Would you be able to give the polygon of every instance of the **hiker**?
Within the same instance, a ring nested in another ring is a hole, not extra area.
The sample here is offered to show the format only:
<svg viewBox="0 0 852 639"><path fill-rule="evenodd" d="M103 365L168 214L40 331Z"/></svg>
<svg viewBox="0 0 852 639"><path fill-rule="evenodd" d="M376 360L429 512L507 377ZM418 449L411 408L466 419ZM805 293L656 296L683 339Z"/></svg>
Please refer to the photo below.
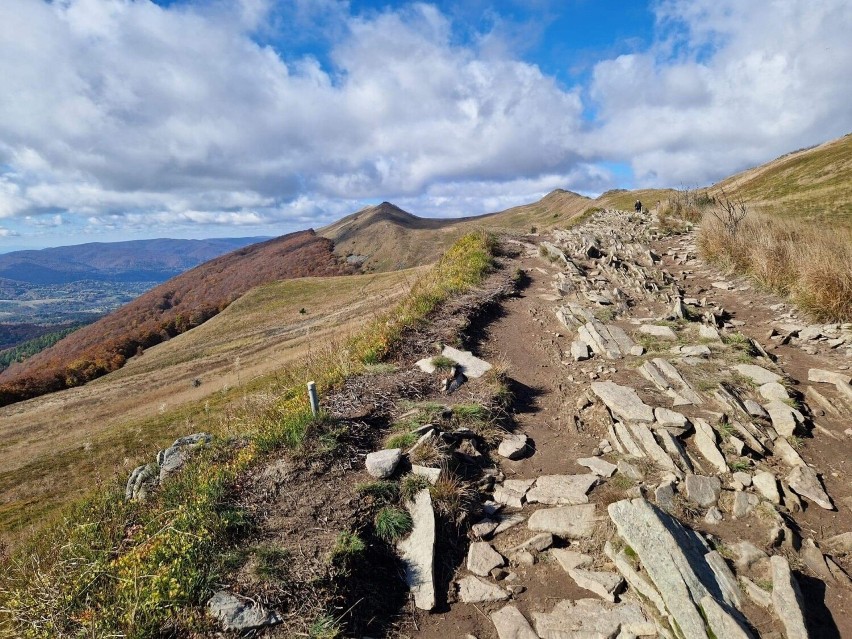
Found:
<svg viewBox="0 0 852 639"><path fill-rule="evenodd" d="M641 213L642 209L642 205L641 201L637 199L634 205L634 209L636 213Z"/></svg>

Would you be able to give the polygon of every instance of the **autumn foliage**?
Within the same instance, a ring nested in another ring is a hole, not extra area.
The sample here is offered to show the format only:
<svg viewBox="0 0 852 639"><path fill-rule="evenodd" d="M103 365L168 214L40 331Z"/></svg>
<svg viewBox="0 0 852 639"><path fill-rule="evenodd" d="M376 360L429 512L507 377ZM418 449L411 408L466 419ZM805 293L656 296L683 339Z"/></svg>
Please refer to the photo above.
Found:
<svg viewBox="0 0 852 639"><path fill-rule="evenodd" d="M129 357L205 322L253 287L277 280L311 276L330 276L346 274L351 271L333 253L333 243L310 230L287 235L243 248L205 263L178 276L151 290L102 319L75 332L52 347L0 373L0 406L82 384L121 367Z"/></svg>

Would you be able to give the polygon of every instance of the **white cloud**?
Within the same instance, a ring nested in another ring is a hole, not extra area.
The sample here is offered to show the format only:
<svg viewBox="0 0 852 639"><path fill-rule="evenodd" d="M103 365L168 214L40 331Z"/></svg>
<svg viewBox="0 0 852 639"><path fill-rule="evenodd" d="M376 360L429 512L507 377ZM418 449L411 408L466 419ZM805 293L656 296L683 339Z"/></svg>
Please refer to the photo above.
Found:
<svg viewBox="0 0 852 639"><path fill-rule="evenodd" d="M706 183L799 147L842 135L852 130L852 48L849 44L849 28L852 23L852 5L846 0L773 0L765 2L743 2L736 0L666 0L658 4L657 13L663 35L650 51L601 62L595 66L591 94L599 107L599 125L589 139L590 149L598 155L630 159L639 183L669 185Z"/></svg>

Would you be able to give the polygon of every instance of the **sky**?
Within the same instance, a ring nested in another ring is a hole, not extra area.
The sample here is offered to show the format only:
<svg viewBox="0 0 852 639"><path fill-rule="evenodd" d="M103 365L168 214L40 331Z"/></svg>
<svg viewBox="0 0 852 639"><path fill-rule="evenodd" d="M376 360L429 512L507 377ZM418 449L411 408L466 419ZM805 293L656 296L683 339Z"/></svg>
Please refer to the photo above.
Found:
<svg viewBox="0 0 852 639"><path fill-rule="evenodd" d="M0 250L155 237L271 236L306 228L319 228L365 206L387 200L420 216L453 217L495 211L535 200L557 187L593 196L612 188L702 186L788 152L852 132L852 2L845 0L441 0L420 3L348 0L1 0L0 5Z"/></svg>

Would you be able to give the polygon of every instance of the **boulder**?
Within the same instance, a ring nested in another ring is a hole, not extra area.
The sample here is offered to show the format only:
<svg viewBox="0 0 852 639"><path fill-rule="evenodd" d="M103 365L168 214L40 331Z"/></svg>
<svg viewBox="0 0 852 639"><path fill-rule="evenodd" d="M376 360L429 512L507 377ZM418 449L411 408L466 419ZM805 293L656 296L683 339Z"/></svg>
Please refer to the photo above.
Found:
<svg viewBox="0 0 852 639"><path fill-rule="evenodd" d="M742 375L752 380L757 386L773 382L780 382L783 378L779 375L759 366L750 364L740 364L732 367Z"/></svg>
<svg viewBox="0 0 852 639"><path fill-rule="evenodd" d="M415 499L407 504L407 508L412 517L413 527L408 537L398 542L397 547L400 552L405 572L405 579L414 596L415 606L423 610L432 610L436 603L434 572L434 550L436 535L436 523L429 490L424 488L416 494Z"/></svg>
<svg viewBox="0 0 852 639"><path fill-rule="evenodd" d="M503 457L512 460L516 460L521 458L526 454L528 441L528 437L524 434L520 433L505 435L498 448L498 454Z"/></svg>
<svg viewBox="0 0 852 639"><path fill-rule="evenodd" d="M787 475L787 482L791 490L801 496L806 498L827 510L834 510L833 504L830 498L824 490L814 470L806 465L798 465Z"/></svg>
<svg viewBox="0 0 852 639"><path fill-rule="evenodd" d="M252 601L240 598L226 590L219 590L207 601L207 609L211 616L218 620L223 630L241 632L281 623L282 619L277 613L268 610L263 606Z"/></svg>
<svg viewBox="0 0 852 639"><path fill-rule="evenodd" d="M582 568L592 563L594 559L592 556L576 551L565 549L552 548L549 552L566 572L578 568Z"/></svg>
<svg viewBox="0 0 852 639"><path fill-rule="evenodd" d="M760 502L760 498L755 494L742 491L736 491L734 495L733 510L733 514L734 518L739 519L748 516Z"/></svg>
<svg viewBox="0 0 852 639"><path fill-rule="evenodd" d="M780 496L777 485L777 480L773 473L765 471L760 471L753 476L752 481L755 488L762 497L774 504L780 504Z"/></svg>
<svg viewBox="0 0 852 639"><path fill-rule="evenodd" d="M587 468L600 477L607 478L611 477L616 472L617 466L608 462L600 457L579 458L576 463Z"/></svg>
<svg viewBox="0 0 852 639"><path fill-rule="evenodd" d="M682 434L688 430L689 422L683 414L663 407L657 407L653 409L658 428L672 429L677 435Z"/></svg>
<svg viewBox="0 0 852 639"><path fill-rule="evenodd" d="M728 472L728 467L724 457L716 442L716 436L715 432L706 420L699 418L694 419L695 431L693 441L701 454L711 463L718 472L723 473Z"/></svg>
<svg viewBox="0 0 852 639"><path fill-rule="evenodd" d="M412 465L411 470L413 474L426 478L429 483L435 485L439 479L441 474L441 469L421 466L417 465Z"/></svg>
<svg viewBox="0 0 852 639"><path fill-rule="evenodd" d="M616 604L590 598L575 601L565 600L558 602L550 613L535 612L532 614L536 631L541 639L593 638L604 637L609 638L618 636L622 637L656 635L656 625L645 617L639 604L632 602Z"/></svg>
<svg viewBox="0 0 852 639"><path fill-rule="evenodd" d="M773 400L764 405L764 408L769 415L774 429L783 437L790 437L794 434L799 423L803 423L804 419L801 413L780 400Z"/></svg>
<svg viewBox="0 0 852 639"><path fill-rule="evenodd" d="M643 334L652 336L659 339L675 341L677 340L677 335L669 326L663 326L646 324L639 327L639 332Z"/></svg>
<svg viewBox="0 0 852 639"><path fill-rule="evenodd" d="M462 603L474 603L504 601L510 598L510 593L496 585L473 576L467 576L459 580L458 584L459 598Z"/></svg>
<svg viewBox="0 0 852 639"><path fill-rule="evenodd" d="M392 449L386 449L370 453L366 457L366 468L368 473L375 478L383 479L392 476L402 457L402 452L400 448L394 448Z"/></svg>
<svg viewBox="0 0 852 639"><path fill-rule="evenodd" d="M539 637L530 625L526 619L515 606L508 605L498 611L491 613L491 619L494 625L499 639L539 639Z"/></svg>
<svg viewBox="0 0 852 639"><path fill-rule="evenodd" d="M579 339L575 339L571 344L570 350L573 361L583 361L589 359L590 353L589 345Z"/></svg>
<svg viewBox="0 0 852 639"><path fill-rule="evenodd" d="M461 366L463 374L468 378L479 378L487 372L492 369L492 365L485 361L474 356L468 351L462 351L449 346L445 346L442 352L443 356L456 362Z"/></svg>
<svg viewBox="0 0 852 639"><path fill-rule="evenodd" d="M466 564L468 570L473 573L480 576L488 576L491 570L497 567L503 566L505 562L504 558L487 542L475 542L470 544Z"/></svg>
<svg viewBox="0 0 852 639"><path fill-rule="evenodd" d="M690 474L686 475L685 482L687 497L691 502L703 507L710 507L716 504L721 493L721 480L717 477L710 477Z"/></svg>
<svg viewBox="0 0 852 639"><path fill-rule="evenodd" d="M809 639L803 615L803 598L798 585L793 576L786 558L780 555L775 555L770 558L772 574L772 601L776 614L784 626L787 639Z"/></svg>
<svg viewBox="0 0 852 639"><path fill-rule="evenodd" d="M729 639L755 639L750 631L738 621L738 619L727 611L712 597L707 595L700 602L702 610L715 637Z"/></svg>
<svg viewBox="0 0 852 639"><path fill-rule="evenodd" d="M747 399L743 401L743 405L747 412L750 416L760 418L769 419L769 415L761 405L757 402L751 399Z"/></svg>
<svg viewBox="0 0 852 639"><path fill-rule="evenodd" d="M144 501L148 495L149 491L159 483L159 466L154 462L149 464L140 466L133 470L128 479L125 490L125 500L133 500Z"/></svg>
<svg viewBox="0 0 852 639"><path fill-rule="evenodd" d="M160 483L183 466L189 458L191 451L195 448L204 446L212 441L212 435L205 433L197 433L179 438L168 448L158 456L159 472L159 479Z"/></svg>
<svg viewBox="0 0 852 639"><path fill-rule="evenodd" d="M757 392L768 401L782 401L789 400L790 398L788 391L783 385L777 382L771 382L760 385Z"/></svg>
<svg viewBox="0 0 852 639"><path fill-rule="evenodd" d="M616 384L610 381L603 382L592 382L591 387L592 391L597 395L615 416L622 420L648 424L653 423L654 419L653 409L640 400L634 389Z"/></svg>

